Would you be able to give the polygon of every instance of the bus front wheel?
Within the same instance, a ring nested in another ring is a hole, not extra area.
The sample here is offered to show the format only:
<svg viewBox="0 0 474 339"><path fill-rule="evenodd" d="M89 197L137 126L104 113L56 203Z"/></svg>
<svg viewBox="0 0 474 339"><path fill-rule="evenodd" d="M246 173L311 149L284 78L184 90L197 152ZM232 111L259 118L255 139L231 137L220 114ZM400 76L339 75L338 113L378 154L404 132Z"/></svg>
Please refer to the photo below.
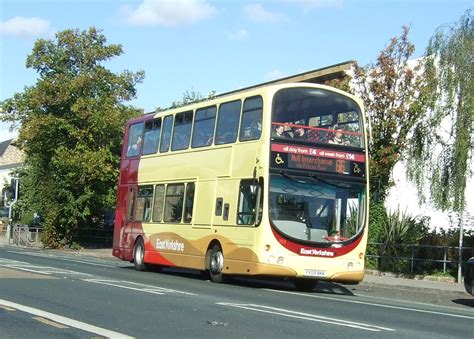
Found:
<svg viewBox="0 0 474 339"><path fill-rule="evenodd" d="M144 243L142 238L138 238L134 246L133 253L133 259L135 270L140 271L146 271L148 267L145 263L144 261L145 251Z"/></svg>
<svg viewBox="0 0 474 339"><path fill-rule="evenodd" d="M214 244L210 251L209 260L209 273L211 281L217 283L222 283L224 280L224 276L222 272L224 265L224 258L222 250L219 244Z"/></svg>
<svg viewBox="0 0 474 339"><path fill-rule="evenodd" d="M309 292L313 290L317 285L318 284L318 280L313 279L299 278L295 278L293 282L296 288L297 289L301 291Z"/></svg>

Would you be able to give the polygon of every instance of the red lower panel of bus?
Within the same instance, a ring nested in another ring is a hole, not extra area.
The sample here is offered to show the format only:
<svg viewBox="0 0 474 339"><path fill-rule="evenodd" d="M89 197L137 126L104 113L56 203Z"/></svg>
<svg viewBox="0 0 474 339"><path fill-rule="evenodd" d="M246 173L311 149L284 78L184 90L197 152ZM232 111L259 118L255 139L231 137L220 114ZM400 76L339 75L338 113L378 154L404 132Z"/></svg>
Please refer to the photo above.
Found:
<svg viewBox="0 0 474 339"><path fill-rule="evenodd" d="M154 248L146 237L144 237L145 247L145 259L144 257L145 262L150 263L167 266L176 266L175 264L168 260L162 255Z"/></svg>
<svg viewBox="0 0 474 339"><path fill-rule="evenodd" d="M286 239L281 235L272 227L272 231L274 235L278 241L282 246L296 254L304 256L327 257L327 258L336 257L347 254L355 248L356 248L363 238L362 233L354 241L347 245L340 244L340 247L323 247L325 248L316 247L301 245Z"/></svg>

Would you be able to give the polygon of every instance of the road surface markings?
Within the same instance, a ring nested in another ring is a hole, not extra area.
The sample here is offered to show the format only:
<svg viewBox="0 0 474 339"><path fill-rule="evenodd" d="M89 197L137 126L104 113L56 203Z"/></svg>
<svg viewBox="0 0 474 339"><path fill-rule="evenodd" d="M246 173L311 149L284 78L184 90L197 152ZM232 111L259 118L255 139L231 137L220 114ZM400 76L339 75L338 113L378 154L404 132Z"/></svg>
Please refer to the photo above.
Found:
<svg viewBox="0 0 474 339"><path fill-rule="evenodd" d="M259 312L272 314L286 317L317 322L330 324L339 326L348 327L369 331L377 332L384 331L396 331L393 329L364 323L348 321L337 318L331 318L307 313L299 312L294 311L285 309L277 308L262 305L250 304L242 304L228 303L223 302L215 304L219 305L244 309Z"/></svg>
<svg viewBox="0 0 474 339"><path fill-rule="evenodd" d="M17 311L13 308L11 308L6 306L0 305L0 309L3 309L7 311L12 312Z"/></svg>
<svg viewBox="0 0 474 339"><path fill-rule="evenodd" d="M48 319L56 323L76 328L80 330L111 338L134 338L124 334L99 327L79 321L48 312L42 310L27 306L11 302L6 300L0 299L0 305L13 308L36 316Z"/></svg>
<svg viewBox="0 0 474 339"><path fill-rule="evenodd" d="M149 285L142 284L128 281L119 280L97 279L81 279L87 282L105 285L126 289L148 293L154 294L161 295L168 293L177 293L196 296L197 294L186 292L165 288Z"/></svg>
<svg viewBox="0 0 474 339"><path fill-rule="evenodd" d="M36 252L14 251L8 251L6 252L12 253L31 256L47 258L51 258L59 260L66 261L81 263L96 266L112 268L117 268L117 266L110 265L91 261L83 260L79 260L72 258L67 258L52 254ZM94 259L93 257L92 260Z"/></svg>
<svg viewBox="0 0 474 339"><path fill-rule="evenodd" d="M24 271L34 273L45 275L58 275L71 277L80 276L93 276L90 274L69 270L56 268L48 266L42 266L36 265L29 263L15 260L7 259L0 258L0 267L2 267Z"/></svg>
<svg viewBox="0 0 474 339"><path fill-rule="evenodd" d="M69 328L68 326L58 323L42 317L31 317L34 319L40 322L49 326L56 327L54 328L64 329Z"/></svg>
<svg viewBox="0 0 474 339"><path fill-rule="evenodd" d="M342 299L331 297L327 297L308 294L296 292L284 291L279 290L265 289L265 290L278 293L282 293L314 298L349 303L365 305L384 308L394 309L414 312L431 314L452 317L457 318L470 319L474 320L474 316L469 316L457 314L426 310L399 306L386 305L382 304L352 300Z"/></svg>

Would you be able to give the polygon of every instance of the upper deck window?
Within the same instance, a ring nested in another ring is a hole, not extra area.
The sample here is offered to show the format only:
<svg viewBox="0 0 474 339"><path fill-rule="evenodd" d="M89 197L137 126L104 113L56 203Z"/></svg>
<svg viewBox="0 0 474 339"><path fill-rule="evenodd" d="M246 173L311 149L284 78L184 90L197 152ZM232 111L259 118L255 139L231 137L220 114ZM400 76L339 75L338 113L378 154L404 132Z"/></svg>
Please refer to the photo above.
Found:
<svg viewBox="0 0 474 339"><path fill-rule="evenodd" d="M199 147L208 146L212 144L213 140L215 121L216 111L216 105L211 107L203 108L196 111L193 133L192 142L192 147L195 148Z"/></svg>
<svg viewBox="0 0 474 339"><path fill-rule="evenodd" d="M299 87L283 89L276 93L273 101L272 124L272 139L297 139L301 141L332 144L364 148L364 135L361 110L357 103L348 97L325 89Z"/></svg>
<svg viewBox="0 0 474 339"><path fill-rule="evenodd" d="M144 142L143 149L143 154L152 154L157 152L158 148L159 141L161 128L161 117L156 119L150 120L145 122Z"/></svg>
<svg viewBox="0 0 474 339"><path fill-rule="evenodd" d="M239 124L241 108L241 100L224 103L219 106L219 110L217 122L216 133L215 145L224 144L233 143L236 141Z"/></svg>
<svg viewBox="0 0 474 339"><path fill-rule="evenodd" d="M262 121L263 101L261 97L257 96L245 100L243 109L242 118L242 122L239 137L240 141L254 140L259 139L261 134L262 128Z"/></svg>
<svg viewBox="0 0 474 339"><path fill-rule="evenodd" d="M175 115L175 121L174 126L172 143L171 147L172 151L187 149L189 147L192 125L193 118L193 114L192 110L187 112L179 113Z"/></svg>
<svg viewBox="0 0 474 339"><path fill-rule="evenodd" d="M173 117L174 116L170 115L164 118L163 125L163 131L161 137L160 149L160 153L168 152L170 145L171 139L171 135L173 124Z"/></svg>
<svg viewBox="0 0 474 339"><path fill-rule="evenodd" d="M138 156L140 153L142 145L143 129L144 125L143 122L142 122L131 125L129 128L126 157L131 157Z"/></svg>

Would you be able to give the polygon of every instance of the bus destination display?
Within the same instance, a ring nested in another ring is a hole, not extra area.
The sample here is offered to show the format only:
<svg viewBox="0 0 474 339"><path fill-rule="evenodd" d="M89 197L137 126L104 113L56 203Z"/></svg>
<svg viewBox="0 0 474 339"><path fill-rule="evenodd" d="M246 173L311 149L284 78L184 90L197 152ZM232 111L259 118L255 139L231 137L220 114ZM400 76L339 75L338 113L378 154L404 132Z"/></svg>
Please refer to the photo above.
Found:
<svg viewBox="0 0 474 339"><path fill-rule="evenodd" d="M365 164L363 155L356 153L349 153L345 152L311 148L298 146L293 146L273 144L271 153L272 167L310 171L317 171L349 175L359 177L365 177Z"/></svg>

